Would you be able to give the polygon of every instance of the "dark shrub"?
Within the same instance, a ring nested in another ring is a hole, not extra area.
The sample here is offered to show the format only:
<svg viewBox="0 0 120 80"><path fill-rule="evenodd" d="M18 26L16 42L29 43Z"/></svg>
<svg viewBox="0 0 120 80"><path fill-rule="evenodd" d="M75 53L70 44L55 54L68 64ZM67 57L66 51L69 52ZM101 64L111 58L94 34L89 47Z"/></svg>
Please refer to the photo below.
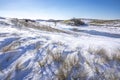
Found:
<svg viewBox="0 0 120 80"><path fill-rule="evenodd" d="M85 23L79 19L71 19L72 22L73 20L73 25L76 26L84 25Z"/></svg>
<svg viewBox="0 0 120 80"><path fill-rule="evenodd" d="M69 20L64 20L64 22L63 23L68 25L75 26L85 25L86 24L82 21L80 20L82 19L78 19L74 18Z"/></svg>

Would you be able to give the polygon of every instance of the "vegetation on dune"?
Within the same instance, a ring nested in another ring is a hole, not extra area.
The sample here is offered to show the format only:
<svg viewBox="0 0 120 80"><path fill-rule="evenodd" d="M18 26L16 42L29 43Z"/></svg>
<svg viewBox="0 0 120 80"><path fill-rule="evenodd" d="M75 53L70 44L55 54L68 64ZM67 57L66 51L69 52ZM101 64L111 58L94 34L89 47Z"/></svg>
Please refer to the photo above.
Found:
<svg viewBox="0 0 120 80"><path fill-rule="evenodd" d="M53 28L49 26L43 25L42 25L39 23L33 20L27 19L11 19L11 23L12 22L14 26L18 26L20 28L25 27L38 29L43 31L56 32L61 33L65 33L70 34L70 32L65 31Z"/></svg>
<svg viewBox="0 0 120 80"><path fill-rule="evenodd" d="M85 25L85 23L79 19L74 19L76 18L70 20L73 21L74 25L76 26Z"/></svg>
<svg viewBox="0 0 120 80"><path fill-rule="evenodd" d="M110 23L119 22L119 20L92 20L91 23L96 23L101 24Z"/></svg>
<svg viewBox="0 0 120 80"><path fill-rule="evenodd" d="M63 23L68 25L75 26L85 25L86 24L82 21L80 20L82 19L78 19L74 18L69 20L64 20Z"/></svg>
<svg viewBox="0 0 120 80"><path fill-rule="evenodd" d="M120 20L91 20L89 24L92 25L101 26L106 25L104 26L109 26L120 27L119 22L120 24Z"/></svg>

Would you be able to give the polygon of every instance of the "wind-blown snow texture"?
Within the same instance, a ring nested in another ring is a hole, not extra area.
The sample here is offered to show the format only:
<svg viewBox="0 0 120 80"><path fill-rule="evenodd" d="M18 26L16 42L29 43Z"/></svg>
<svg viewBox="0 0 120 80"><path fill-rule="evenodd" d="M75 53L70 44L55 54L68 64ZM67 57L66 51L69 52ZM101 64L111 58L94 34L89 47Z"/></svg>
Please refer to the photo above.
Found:
<svg viewBox="0 0 120 80"><path fill-rule="evenodd" d="M11 23L10 19L0 19L1 23L0 24L0 80L120 80L120 28L118 27L95 26L80 26L80 27L64 25L65 24L58 23L55 27L53 22L38 22L39 24L37 25L45 25L48 27L52 26L51 27L58 30L69 32L70 33L58 32L53 32L34 28L31 28L23 26L17 26L12 23Z"/></svg>

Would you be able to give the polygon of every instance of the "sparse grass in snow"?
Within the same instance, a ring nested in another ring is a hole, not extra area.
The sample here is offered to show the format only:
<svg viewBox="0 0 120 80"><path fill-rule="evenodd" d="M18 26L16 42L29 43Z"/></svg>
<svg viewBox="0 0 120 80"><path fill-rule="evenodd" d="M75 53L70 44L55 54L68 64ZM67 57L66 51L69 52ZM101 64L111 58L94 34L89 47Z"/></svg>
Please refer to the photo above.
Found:
<svg viewBox="0 0 120 80"><path fill-rule="evenodd" d="M3 35L1 37L0 45L4 45L4 47L0 46L1 50L0 51L0 80L15 80L13 79L22 80L29 80L27 79L36 80L119 80L120 78L120 48L118 47L119 43L119 38L115 39L114 38L100 37L95 37L96 40L94 41L93 37L87 37L87 41L85 35L74 36L66 34L65 33L70 33L66 31L61 29L57 29L49 26L44 25L40 25L40 24L30 20L23 20L13 19L11 22L14 24L14 27L7 26L8 29L12 29L9 32L9 30ZM11 33L16 33L20 40L16 40L7 44L6 43L2 44L7 39L10 33L12 37L16 37L16 36L11 34ZM27 30L26 28L30 28L34 29L32 33L35 34L35 36L31 34L30 35L30 37L26 36L33 30L29 31L30 29ZM51 32L63 33L64 34L54 34ZM25 30L26 30L28 34L24 34ZM1 31L0 34L4 34ZM37 34L40 37L36 37ZM100 45L104 43L104 46ZM17 25L17 29L13 30L15 28L16 28ZM98 41L98 40L102 40L103 41ZM18 30L19 28L21 31ZM43 32L46 31L46 33ZM35 30L38 29L37 31ZM93 40L88 40L91 39Z"/></svg>

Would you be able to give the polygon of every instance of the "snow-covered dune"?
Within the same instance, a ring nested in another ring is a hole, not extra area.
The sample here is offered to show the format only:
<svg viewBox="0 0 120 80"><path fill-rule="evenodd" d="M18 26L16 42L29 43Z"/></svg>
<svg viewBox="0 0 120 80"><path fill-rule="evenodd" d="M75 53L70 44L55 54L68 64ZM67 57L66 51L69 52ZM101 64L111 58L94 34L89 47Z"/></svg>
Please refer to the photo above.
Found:
<svg viewBox="0 0 120 80"><path fill-rule="evenodd" d="M119 80L120 78L120 27L92 26L80 26L78 27L74 26L70 26L59 23L55 26L54 23L44 22L25 22L28 23L24 25L22 24L17 22L17 26L16 24L11 22L11 19L0 19L1 23L0 24L0 80L98 80ZM44 24L44 29L43 27Z"/></svg>

